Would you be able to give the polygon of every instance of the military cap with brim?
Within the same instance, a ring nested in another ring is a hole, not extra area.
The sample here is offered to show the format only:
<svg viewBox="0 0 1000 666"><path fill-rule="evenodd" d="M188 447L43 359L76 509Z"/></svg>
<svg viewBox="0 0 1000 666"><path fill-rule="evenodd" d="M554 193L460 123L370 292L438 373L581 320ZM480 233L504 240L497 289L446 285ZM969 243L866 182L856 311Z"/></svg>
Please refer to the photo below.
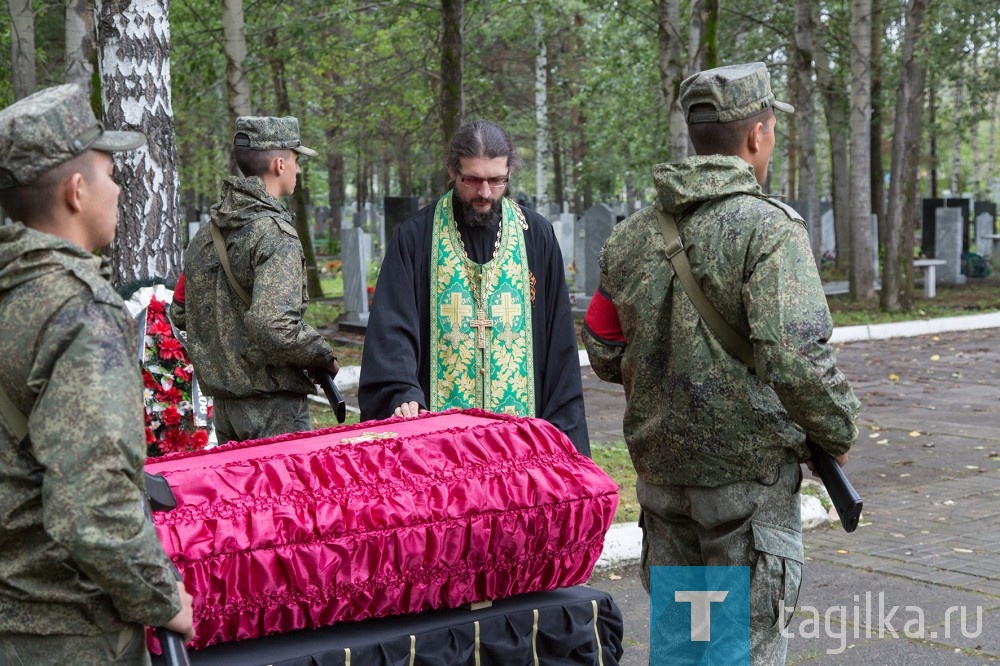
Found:
<svg viewBox="0 0 1000 666"><path fill-rule="evenodd" d="M31 95L0 111L0 189L29 184L49 170L91 149L107 152L117 152L138 148L146 142L146 136L136 131L106 131L92 112L89 98L84 88L76 84L66 84L45 89Z"/></svg>
<svg viewBox="0 0 1000 666"><path fill-rule="evenodd" d="M770 86L768 70L763 62L755 62L721 67L703 71L689 77L682 82L680 90L680 102L687 124L710 122L730 122L749 117L769 107L788 113L794 113L794 106L776 100ZM690 111L695 105L706 105L713 108Z"/></svg>
<svg viewBox="0 0 1000 666"><path fill-rule="evenodd" d="M278 117L241 116L237 118L234 145L248 147L252 150L268 150L289 149L303 155L312 157L318 155L316 151L301 145L298 119L292 116Z"/></svg>

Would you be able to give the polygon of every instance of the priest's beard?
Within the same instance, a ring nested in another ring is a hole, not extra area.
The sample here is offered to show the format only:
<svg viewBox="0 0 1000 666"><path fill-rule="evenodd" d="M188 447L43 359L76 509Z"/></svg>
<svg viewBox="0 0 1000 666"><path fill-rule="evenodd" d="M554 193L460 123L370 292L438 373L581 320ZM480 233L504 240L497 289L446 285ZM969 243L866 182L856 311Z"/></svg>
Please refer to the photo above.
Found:
<svg viewBox="0 0 1000 666"><path fill-rule="evenodd" d="M482 198L477 196L469 201L460 196L456 197L463 217L466 224L472 227L488 227L499 222L501 218L502 202L501 204L502 196L495 198ZM482 211L476 209L472 204L474 202L488 202L492 204L488 210Z"/></svg>

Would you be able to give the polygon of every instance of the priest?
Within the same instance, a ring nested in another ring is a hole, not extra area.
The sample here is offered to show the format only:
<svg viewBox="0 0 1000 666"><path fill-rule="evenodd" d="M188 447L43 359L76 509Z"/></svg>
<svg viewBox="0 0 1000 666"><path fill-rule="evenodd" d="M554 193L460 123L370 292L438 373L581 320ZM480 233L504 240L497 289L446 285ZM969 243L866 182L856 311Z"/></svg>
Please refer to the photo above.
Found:
<svg viewBox="0 0 1000 666"><path fill-rule="evenodd" d="M461 127L450 142L445 163L454 188L399 226L387 246L367 327L358 394L362 419L377 419L454 408L473 408L545 419L565 433L581 453L590 453L577 348L561 253L548 220L507 197L509 179L521 162L508 133L492 122L477 120Z"/></svg>

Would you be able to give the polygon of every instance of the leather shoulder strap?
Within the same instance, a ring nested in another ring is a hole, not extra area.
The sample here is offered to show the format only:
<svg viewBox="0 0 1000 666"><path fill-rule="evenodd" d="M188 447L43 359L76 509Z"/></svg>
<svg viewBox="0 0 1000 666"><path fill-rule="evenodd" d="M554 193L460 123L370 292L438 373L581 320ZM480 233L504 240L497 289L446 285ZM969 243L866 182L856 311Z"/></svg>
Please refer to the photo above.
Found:
<svg viewBox="0 0 1000 666"><path fill-rule="evenodd" d="M0 417L10 430L17 441L22 442L25 440L28 434L28 425L27 418L15 405L2 385L0 385Z"/></svg>
<svg viewBox="0 0 1000 666"><path fill-rule="evenodd" d="M674 218L658 208L656 209L661 232L667 244L667 256L686 293L705 322L731 354L739 359L752 370L756 367L752 345L729 324L709 301L695 279Z"/></svg>
<svg viewBox="0 0 1000 666"><path fill-rule="evenodd" d="M214 244L228 281L234 290L248 308L251 306L252 300L249 294L237 283L232 272L224 240L219 228L214 222L210 222L209 225Z"/></svg>

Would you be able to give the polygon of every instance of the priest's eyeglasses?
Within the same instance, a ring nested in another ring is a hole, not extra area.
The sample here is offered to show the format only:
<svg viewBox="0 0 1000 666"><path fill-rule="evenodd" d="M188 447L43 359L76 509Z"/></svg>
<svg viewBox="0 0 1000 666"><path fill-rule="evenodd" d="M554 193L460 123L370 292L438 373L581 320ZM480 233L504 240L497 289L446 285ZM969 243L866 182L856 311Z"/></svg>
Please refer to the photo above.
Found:
<svg viewBox="0 0 1000 666"><path fill-rule="evenodd" d="M471 176L460 175L459 179L466 185L476 190L480 189L483 183L488 183L491 189L500 189L505 187L509 180L509 176L498 176L487 178L483 178Z"/></svg>

